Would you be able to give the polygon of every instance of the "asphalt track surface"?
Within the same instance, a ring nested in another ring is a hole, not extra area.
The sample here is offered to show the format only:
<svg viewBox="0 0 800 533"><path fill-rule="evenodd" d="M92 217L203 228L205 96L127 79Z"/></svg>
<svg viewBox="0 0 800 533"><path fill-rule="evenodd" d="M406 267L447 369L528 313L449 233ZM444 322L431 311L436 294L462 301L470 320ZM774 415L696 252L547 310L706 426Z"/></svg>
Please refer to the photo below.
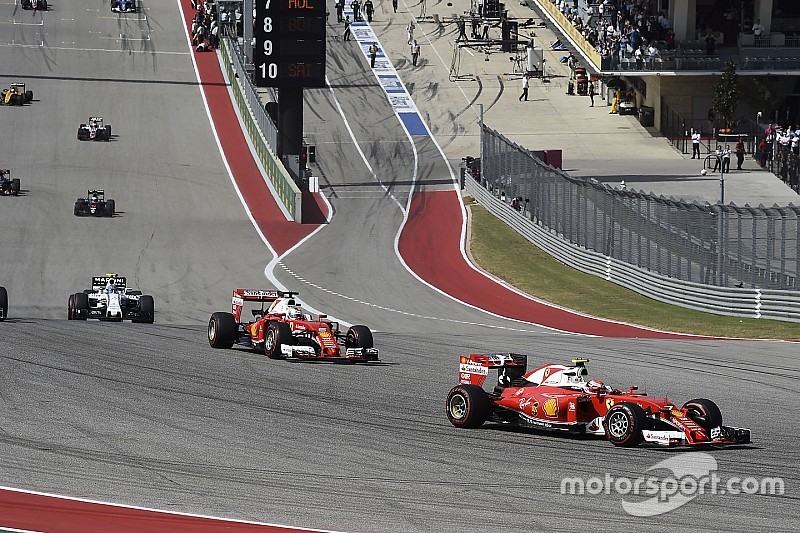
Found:
<svg viewBox="0 0 800 533"><path fill-rule="evenodd" d="M24 108L0 108L2 130L16 132L2 151L27 193L19 198L0 198L0 282L10 289L12 318L1 325L0 356L2 416L0 420L0 485L141 507L296 526L349 531L486 531L618 529L794 530L798 519L798 464L791 459L797 435L791 417L798 407L796 344L773 342L600 338L565 333L490 315L459 303L418 281L397 258L398 231L413 207L410 190L445 191L451 175L430 139L406 137L357 50L329 43L329 89L307 91L307 129L317 144L324 189L334 211L331 222L274 266L274 277L283 285L301 291L305 302L344 320L373 326L384 364L358 367L285 363L243 350L213 351L205 341L205 322L210 311L226 309L232 287L269 285L262 272L273 257L253 227L230 180L210 128L175 4L153 4L147 12L150 40L132 41L146 23L107 18L106 4L85 1L62 6L44 14L45 47L36 46L35 26L0 27L6 82L25 79L37 100ZM468 431L452 429L444 415L444 398L455 381L459 352L512 351L534 354L531 365L589 355L593 372L619 388L633 382L656 396L666 393L678 403L701 395L718 401L727 423L753 429L753 446L713 451L721 477L780 476L787 483L785 496L705 495L664 516L634 519L622 512L619 495L562 496L558 490L563 476L639 476L674 452L616 449L603 440L568 438L489 427ZM66 295L85 287L92 273L120 271L156 298L157 323L152 326L65 321ZM104 187L123 214L113 219L76 219L71 204L88 187ZM88 115L102 115L115 127L113 143L77 143L74 130ZM4 492L0 502L1 526L35 529ZM46 531L92 531L70 514ZM3 20L36 21L37 15L3 4ZM216 124L223 137L234 132L235 124ZM366 168L350 131L373 169Z"/></svg>

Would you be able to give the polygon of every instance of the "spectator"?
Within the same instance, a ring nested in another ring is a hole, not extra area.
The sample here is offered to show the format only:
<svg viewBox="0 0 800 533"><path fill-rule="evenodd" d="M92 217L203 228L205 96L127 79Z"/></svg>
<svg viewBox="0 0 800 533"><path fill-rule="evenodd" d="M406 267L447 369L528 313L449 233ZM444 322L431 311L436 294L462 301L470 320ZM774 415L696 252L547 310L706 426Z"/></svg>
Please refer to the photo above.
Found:
<svg viewBox="0 0 800 533"><path fill-rule="evenodd" d="M737 170L742 170L742 165L744 160L745 154L745 150L743 141L740 138L735 146L735 152L737 159Z"/></svg>
<svg viewBox="0 0 800 533"><path fill-rule="evenodd" d="M764 26L760 24L760 19L756 19L754 24L752 28L753 33L755 37L761 37L763 34L765 30Z"/></svg>
<svg viewBox="0 0 800 533"><path fill-rule="evenodd" d="M415 39L411 48L412 64L412 65L416 67L420 53L420 46L416 40Z"/></svg>

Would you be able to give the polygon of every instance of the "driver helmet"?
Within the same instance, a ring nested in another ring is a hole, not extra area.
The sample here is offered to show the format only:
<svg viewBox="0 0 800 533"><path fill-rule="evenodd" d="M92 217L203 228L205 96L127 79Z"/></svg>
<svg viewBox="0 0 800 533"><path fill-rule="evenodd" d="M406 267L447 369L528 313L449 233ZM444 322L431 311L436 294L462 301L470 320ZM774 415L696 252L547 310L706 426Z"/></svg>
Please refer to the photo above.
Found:
<svg viewBox="0 0 800 533"><path fill-rule="evenodd" d="M94 194L91 196L91 200L94 202L97 202L98 200L98 196Z"/></svg>
<svg viewBox="0 0 800 533"><path fill-rule="evenodd" d="M109 280L107 283L106 290L109 292L116 292L116 286L113 280Z"/></svg>
<svg viewBox="0 0 800 533"><path fill-rule="evenodd" d="M288 317L293 319L302 318L302 313L299 307L294 306L290 306L287 311L287 315Z"/></svg>
<svg viewBox="0 0 800 533"><path fill-rule="evenodd" d="M594 392L603 391L605 390L605 386L603 382L599 380L593 380L595 379L591 380L587 383L587 387L590 392Z"/></svg>

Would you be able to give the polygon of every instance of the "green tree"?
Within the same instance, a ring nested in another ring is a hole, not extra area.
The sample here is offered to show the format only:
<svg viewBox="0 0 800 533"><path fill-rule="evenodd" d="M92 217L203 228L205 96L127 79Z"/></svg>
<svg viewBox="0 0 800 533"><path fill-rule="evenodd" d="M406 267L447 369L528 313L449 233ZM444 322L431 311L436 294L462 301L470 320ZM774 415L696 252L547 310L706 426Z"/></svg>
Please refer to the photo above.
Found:
<svg viewBox="0 0 800 533"><path fill-rule="evenodd" d="M732 60L728 60L726 64L722 75L714 86L714 93L711 108L724 127L729 128L734 126L733 116L739 103L741 94L738 81L738 76L736 72L736 63Z"/></svg>

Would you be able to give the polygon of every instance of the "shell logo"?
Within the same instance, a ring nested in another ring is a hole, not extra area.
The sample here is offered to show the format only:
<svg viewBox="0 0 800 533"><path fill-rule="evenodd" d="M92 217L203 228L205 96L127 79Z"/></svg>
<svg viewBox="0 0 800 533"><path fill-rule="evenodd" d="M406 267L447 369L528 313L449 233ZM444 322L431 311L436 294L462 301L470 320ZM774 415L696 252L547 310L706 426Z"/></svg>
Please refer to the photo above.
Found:
<svg viewBox="0 0 800 533"><path fill-rule="evenodd" d="M550 398L541 406L545 414L549 417L555 417L558 412L558 402L556 398Z"/></svg>

